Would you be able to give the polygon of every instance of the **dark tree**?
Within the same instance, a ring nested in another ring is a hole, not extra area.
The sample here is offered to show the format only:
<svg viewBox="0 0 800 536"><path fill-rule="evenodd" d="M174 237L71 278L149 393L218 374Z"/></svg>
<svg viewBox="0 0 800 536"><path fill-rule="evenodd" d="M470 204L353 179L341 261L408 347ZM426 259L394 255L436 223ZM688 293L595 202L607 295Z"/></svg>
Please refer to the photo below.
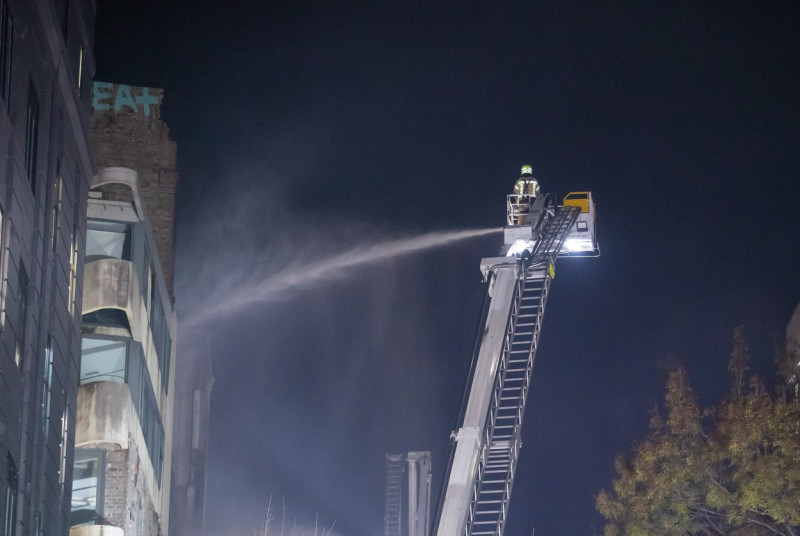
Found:
<svg viewBox="0 0 800 536"><path fill-rule="evenodd" d="M597 497L597 510L608 520L603 533L607 536L624 535L717 535L750 536L773 535L800 536L800 406L796 398L791 397L785 383L772 395L757 377L748 375L749 352L742 328L734 330L734 340L729 369L732 375L731 396L711 408L701 410L689 384L685 370L679 366L668 373L665 398L666 419L661 417L657 406L653 412L647 437L635 446L631 457L619 457L616 461L618 476L610 491L602 490Z"/></svg>

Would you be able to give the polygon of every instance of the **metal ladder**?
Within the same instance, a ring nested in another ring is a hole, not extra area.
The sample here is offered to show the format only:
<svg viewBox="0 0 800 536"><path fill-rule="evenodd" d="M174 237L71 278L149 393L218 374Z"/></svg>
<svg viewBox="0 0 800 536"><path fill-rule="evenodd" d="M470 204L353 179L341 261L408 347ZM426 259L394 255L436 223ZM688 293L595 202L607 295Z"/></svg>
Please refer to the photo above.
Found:
<svg viewBox="0 0 800 536"><path fill-rule="evenodd" d="M404 458L404 454L390 454L386 453L386 498L384 520L384 536L402 536L402 522L401 518L402 506L402 478Z"/></svg>
<svg viewBox="0 0 800 536"><path fill-rule="evenodd" d="M546 224L528 267L522 270L516 285L515 294L507 325L503 349L495 379L491 403L488 412L477 477L473 486L469 514L465 528L465 536L502 536L506 520L521 443L521 426L547 298L552 277L550 270L563 244L565 236L576 220L580 209L576 207L555 207L552 219Z"/></svg>

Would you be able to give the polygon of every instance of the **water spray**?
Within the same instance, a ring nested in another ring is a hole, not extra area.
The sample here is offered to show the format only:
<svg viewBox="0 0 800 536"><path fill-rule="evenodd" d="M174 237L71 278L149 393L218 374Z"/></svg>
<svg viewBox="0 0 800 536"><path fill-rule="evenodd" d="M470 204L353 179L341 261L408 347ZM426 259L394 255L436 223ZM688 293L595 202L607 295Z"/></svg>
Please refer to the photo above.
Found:
<svg viewBox="0 0 800 536"><path fill-rule="evenodd" d="M188 317L182 324L182 329L195 329L221 316L234 315L254 305L284 300L296 293L301 292L320 284L347 278L352 273L351 268L379 262L396 257L451 244L455 242L500 232L502 228L483 229L428 233L421 236L384 242L365 247L360 245L347 251L300 267L292 266L266 277L259 282L247 284L235 289L221 300L210 306L204 307Z"/></svg>

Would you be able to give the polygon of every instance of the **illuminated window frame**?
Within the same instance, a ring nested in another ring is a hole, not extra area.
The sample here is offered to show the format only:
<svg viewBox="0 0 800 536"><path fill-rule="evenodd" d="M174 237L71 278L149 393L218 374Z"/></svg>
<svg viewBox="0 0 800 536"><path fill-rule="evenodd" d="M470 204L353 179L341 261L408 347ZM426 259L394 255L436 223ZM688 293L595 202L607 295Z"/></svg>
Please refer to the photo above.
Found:
<svg viewBox="0 0 800 536"><path fill-rule="evenodd" d="M42 416L41 414L43 432L46 438L49 424L51 410L52 398L53 358L53 353L52 336L48 334L47 345L45 351L45 368L43 378L44 382L42 394Z"/></svg>
<svg viewBox="0 0 800 536"><path fill-rule="evenodd" d="M23 370L27 339L28 305L28 300L30 281L24 264L20 258L18 272L17 299L17 316L15 356L15 361L20 370Z"/></svg>
<svg viewBox="0 0 800 536"><path fill-rule="evenodd" d="M106 454L103 449L90 449L76 448L75 453L73 476L73 487L71 511L71 526L91 524L96 524L97 520L102 518L104 510L105 472L105 458ZM94 494L87 497L94 500L94 509L86 508L76 508L76 502L82 498L81 492L94 488ZM76 519L75 512L80 510L94 512L90 519ZM81 472L81 464L87 464L87 462L94 462L94 473L87 474L85 470ZM84 483L83 487L79 487L78 480L89 480L88 485ZM88 478L77 479L80 476L88 476Z"/></svg>
<svg viewBox="0 0 800 536"><path fill-rule="evenodd" d="M51 215L51 234L50 238L51 242L51 251L56 254L58 242L57 237L60 230L60 222L63 192L63 177L61 173L61 160L58 158L56 165L56 178L53 184L54 192L54 200Z"/></svg>

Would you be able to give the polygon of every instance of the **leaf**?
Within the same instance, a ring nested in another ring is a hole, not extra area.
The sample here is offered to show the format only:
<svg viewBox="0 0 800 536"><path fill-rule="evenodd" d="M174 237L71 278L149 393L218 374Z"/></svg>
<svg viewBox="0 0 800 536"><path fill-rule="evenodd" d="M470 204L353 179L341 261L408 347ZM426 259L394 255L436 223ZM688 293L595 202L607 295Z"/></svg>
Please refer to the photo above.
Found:
<svg viewBox="0 0 800 536"><path fill-rule="evenodd" d="M800 404L780 390L772 397L760 379L748 375L749 350L743 328L734 330L730 367L732 385L730 397L705 410L700 407L692 390L685 369L681 366L671 367L667 375L664 403L666 419L662 418L657 406L651 412L650 429L646 437L635 445L632 458L618 457L615 461L618 478L614 480L611 491L600 491L596 501L597 510L608 520L604 530L605 535L686 535L727 534L740 536L767 534L800 534Z"/></svg>

